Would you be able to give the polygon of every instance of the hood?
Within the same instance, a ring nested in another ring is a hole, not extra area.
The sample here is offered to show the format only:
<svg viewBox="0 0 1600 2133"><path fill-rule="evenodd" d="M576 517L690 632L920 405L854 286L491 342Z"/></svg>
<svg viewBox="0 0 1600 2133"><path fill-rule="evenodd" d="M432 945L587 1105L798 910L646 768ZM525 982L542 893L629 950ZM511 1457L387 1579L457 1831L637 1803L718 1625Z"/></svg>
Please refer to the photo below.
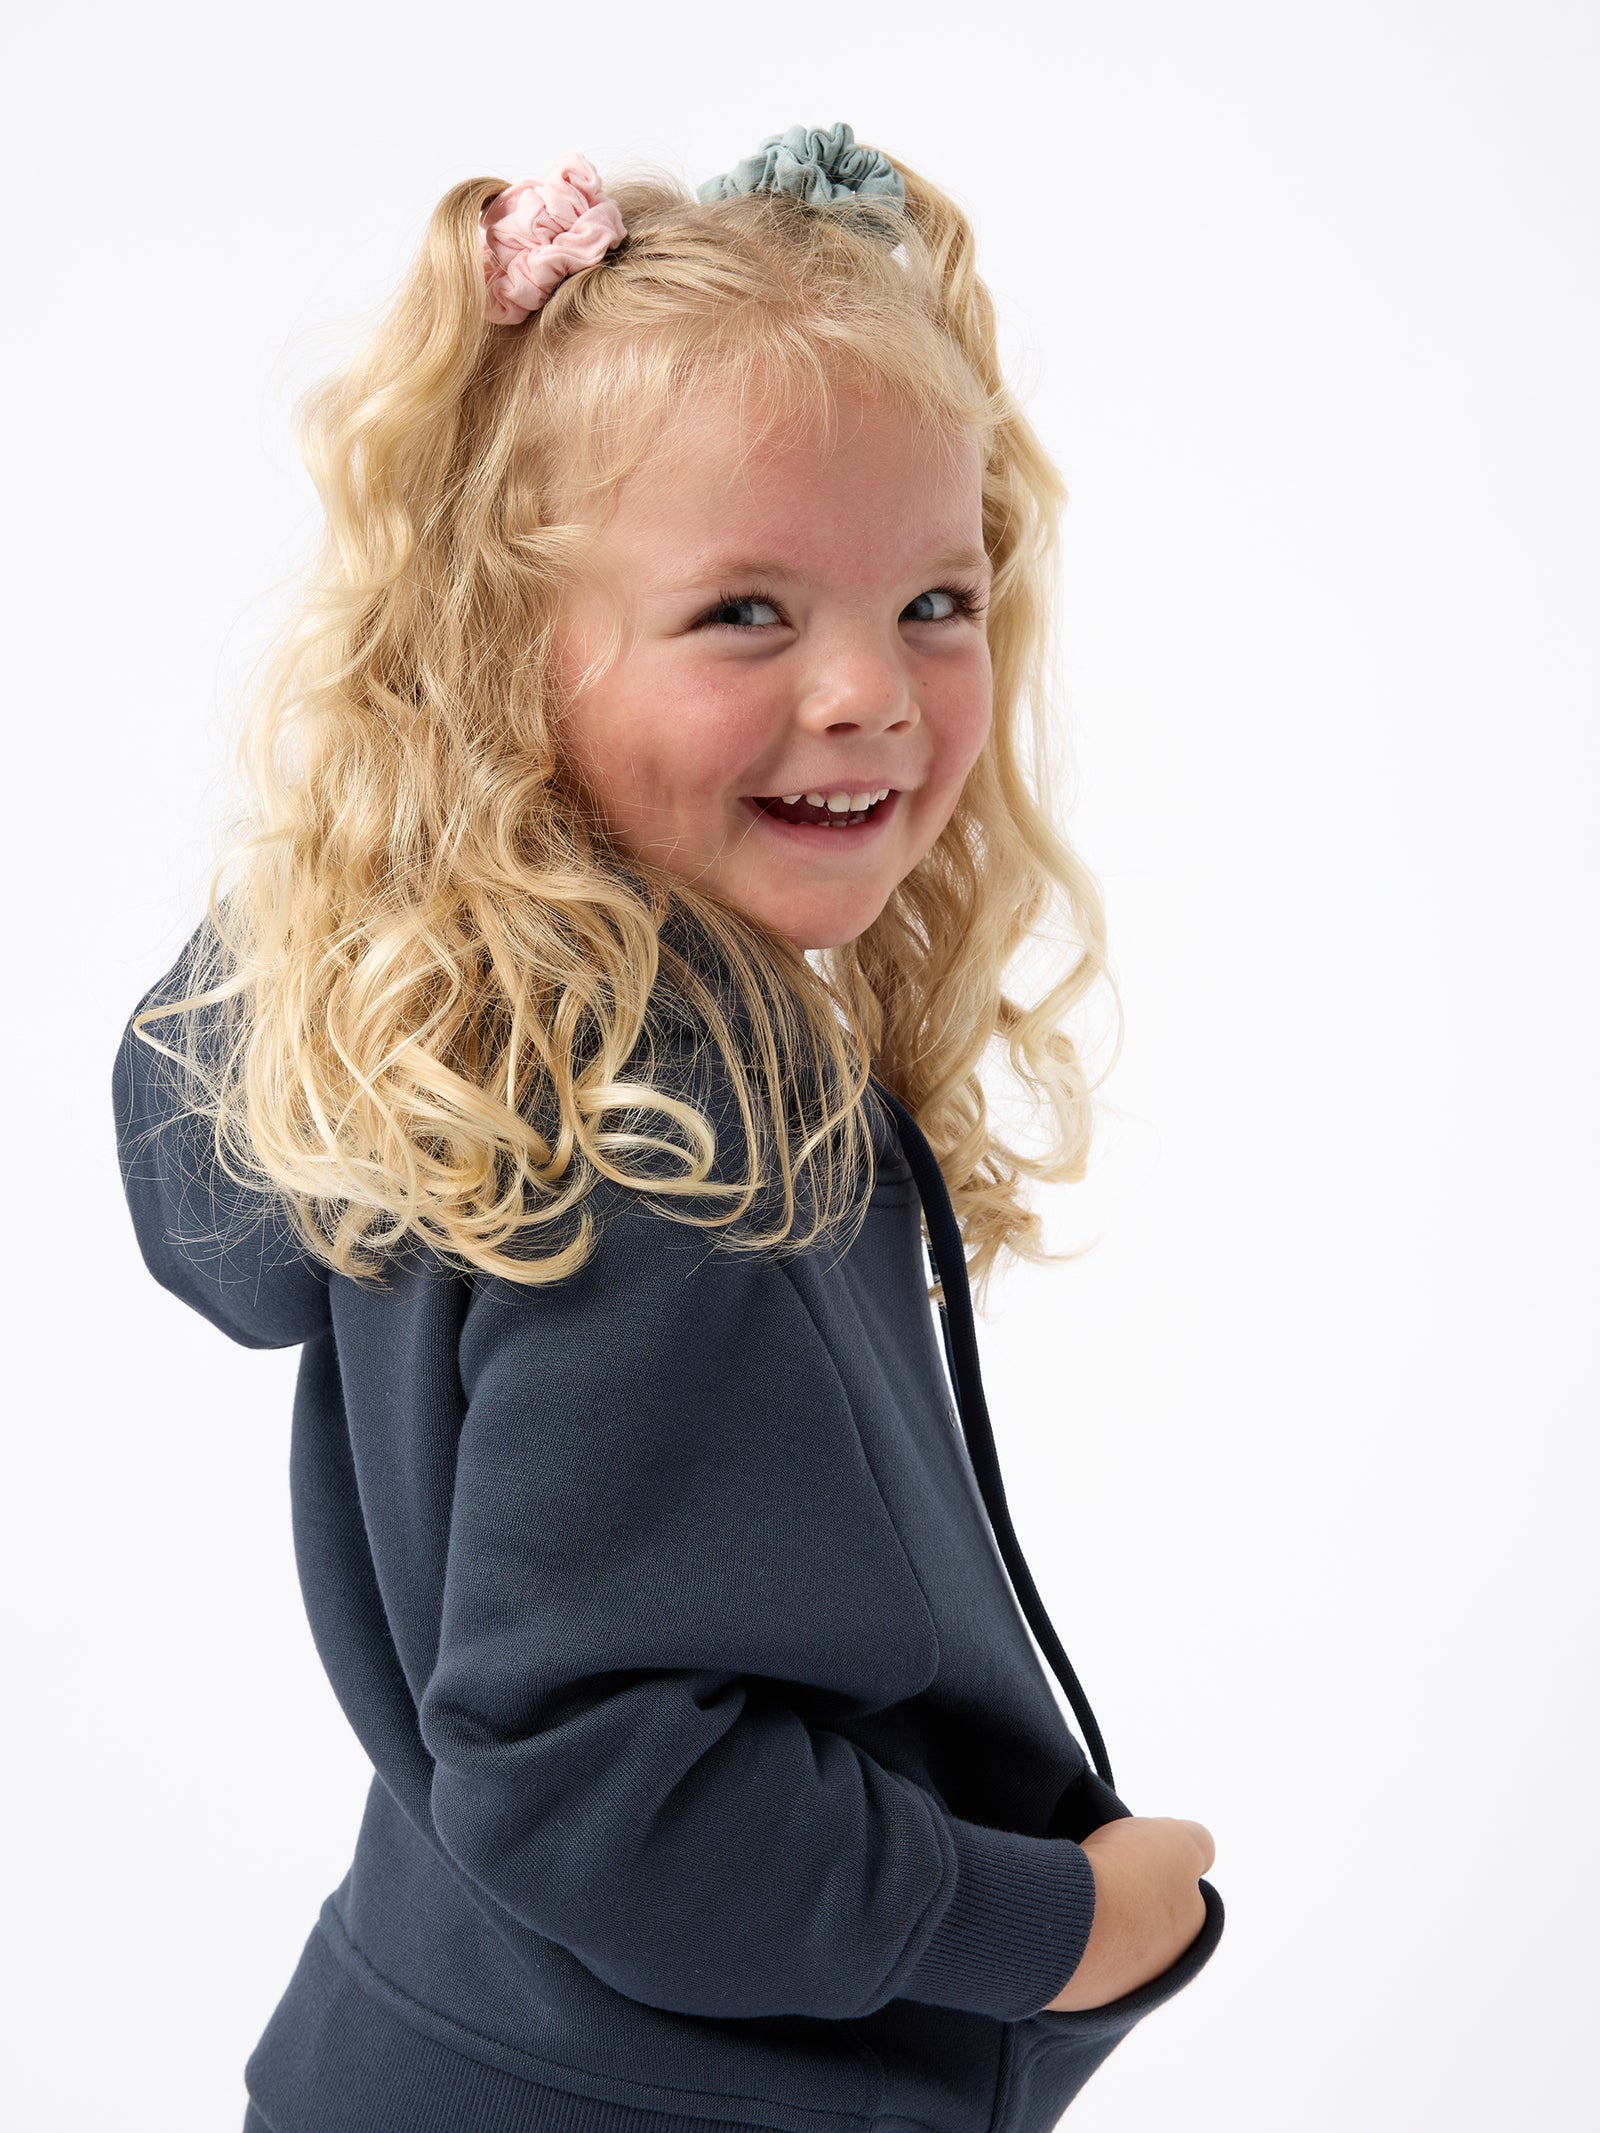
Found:
<svg viewBox="0 0 1600 2133"><path fill-rule="evenodd" d="M290 1223L280 1201L229 1178L214 1153L210 1121L194 1108L201 1093L180 1064L156 1051L133 1030L134 1014L183 996L211 930L209 915L195 929L171 968L141 997L121 1036L113 1068L113 1102L118 1155L127 1203L144 1263L158 1283L247 1348L300 1345L330 1327L327 1267L311 1256ZM719 1077L699 1041L702 1031L668 998L657 1021L689 1037L690 1089L716 1121L722 1108ZM684 923L676 933L670 917L662 932L690 957L720 996L736 1035L747 1025L737 995L705 938ZM893 1123L869 1090L867 1110L877 1176L883 1180L906 1169ZM172 1044L177 1025L156 1025L152 1033ZM742 1149L742 1129L730 1113L730 1134Z"/></svg>
<svg viewBox="0 0 1600 2133"><path fill-rule="evenodd" d="M326 1269L308 1256L277 1200L238 1184L222 1170L213 1151L210 1122L194 1110L200 1091L179 1063L158 1052L134 1031L131 1015L117 1050L113 1073L115 1132L125 1194L141 1254L154 1279L243 1346L258 1348L301 1344L330 1325ZM134 1012L182 997L210 926L209 915L193 933L171 969L142 996ZM155 1025L150 1034L172 1045L175 1022Z"/></svg>

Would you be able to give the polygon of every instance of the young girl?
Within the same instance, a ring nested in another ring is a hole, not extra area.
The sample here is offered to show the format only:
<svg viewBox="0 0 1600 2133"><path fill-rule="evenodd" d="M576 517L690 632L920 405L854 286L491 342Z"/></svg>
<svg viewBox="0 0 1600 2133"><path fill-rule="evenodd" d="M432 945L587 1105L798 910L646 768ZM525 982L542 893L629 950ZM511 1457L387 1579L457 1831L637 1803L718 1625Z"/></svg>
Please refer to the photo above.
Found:
<svg viewBox="0 0 1600 2133"><path fill-rule="evenodd" d="M319 575L253 707L255 801L184 954L134 1011L115 1064L119 1148L137 1240L156 1279L246 1346L302 1345L289 1463L296 1559L320 1656L376 1772L353 1855L246 2067L249 2127L280 2133L673 2133L698 2126L1043 2133L1127 2032L1205 1966L1223 1928L1201 1824L1131 1814L1013 1535L984 1408L969 1296L1006 1251L1046 1258L1019 1183L1083 1175L1090 1096L1061 1015L1104 968L1100 900L1045 804L1045 648L1060 481L1004 385L969 226L948 197L840 126L788 131L690 197L657 178L603 187L581 155L541 180L455 186L374 342L299 417L329 526ZM978 1067L995 1038L1055 1118L1049 1158L1013 1151L990 1128ZM1003 977L1060 892L1083 944L1072 970L1030 1004ZM1026 1624L1064 1687L1095 1762L1067 1726Z"/></svg>

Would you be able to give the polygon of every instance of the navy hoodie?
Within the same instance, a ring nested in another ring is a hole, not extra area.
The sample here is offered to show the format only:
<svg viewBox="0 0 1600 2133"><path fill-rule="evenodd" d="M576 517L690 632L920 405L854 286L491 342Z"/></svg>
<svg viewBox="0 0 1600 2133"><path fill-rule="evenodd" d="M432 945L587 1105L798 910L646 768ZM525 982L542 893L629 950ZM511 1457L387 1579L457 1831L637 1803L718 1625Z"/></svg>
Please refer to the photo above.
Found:
<svg viewBox="0 0 1600 2133"><path fill-rule="evenodd" d="M244 2076L273 2133L661 2133L716 2124L816 2133L1045 2133L1121 2039L1210 1960L1224 1919L1210 1883L1200 1936L1160 1977L1100 2009L1042 2012L1080 1960L1094 1914L1094 1878L1078 1838L1130 1810L1113 1790L1100 1736L1015 1543L983 1404L959 1232L927 1141L876 1080L868 1101L876 1172L863 1231L789 1256L732 1254L604 1180L588 1201L599 1243L579 1273L541 1289L454 1268L412 1245L374 1290L312 1262L274 1203L240 1191L216 1168L177 1069L135 1038L129 1022L113 1070L119 1160L139 1248L154 1279L246 1347L301 1346L288 1472L297 1567L319 1656L375 1771L348 1873L326 1899ZM1096 1752L1096 1770L1065 1720L1028 1632L1031 1624ZM718 1101L688 1022L676 1055L698 1101ZM138 1007L177 997L206 922ZM923 1206L949 1316L928 1301Z"/></svg>

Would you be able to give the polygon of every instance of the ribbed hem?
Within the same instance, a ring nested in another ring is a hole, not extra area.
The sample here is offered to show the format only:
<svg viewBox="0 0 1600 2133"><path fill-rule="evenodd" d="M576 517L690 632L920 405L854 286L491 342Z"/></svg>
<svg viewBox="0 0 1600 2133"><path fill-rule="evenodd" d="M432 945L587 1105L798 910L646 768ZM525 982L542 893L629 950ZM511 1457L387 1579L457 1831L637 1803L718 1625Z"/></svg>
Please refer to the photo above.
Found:
<svg viewBox="0 0 1600 2133"><path fill-rule="evenodd" d="M935 1930L909 1973L895 1984L897 1995L1015 2020L1037 2013L1060 1991L1078 1965L1090 1934L1095 1904L1094 1870L1084 1848L1068 1838L1038 1838L947 1817L944 1822L954 1841L957 1865L956 1889Z"/></svg>

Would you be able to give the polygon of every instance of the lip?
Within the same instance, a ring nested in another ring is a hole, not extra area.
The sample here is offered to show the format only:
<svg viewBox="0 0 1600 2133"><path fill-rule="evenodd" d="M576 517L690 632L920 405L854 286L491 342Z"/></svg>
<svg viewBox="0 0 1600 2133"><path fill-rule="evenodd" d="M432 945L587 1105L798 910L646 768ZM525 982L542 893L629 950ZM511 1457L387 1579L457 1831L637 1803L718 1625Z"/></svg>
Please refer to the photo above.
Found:
<svg viewBox="0 0 1600 2133"><path fill-rule="evenodd" d="M751 816L773 834L814 851L830 851L836 848L842 854L875 846L888 822L894 818L902 795L900 789L892 787L885 799L877 805L864 822L848 828L839 829L827 824L791 823L764 810L755 797L746 797L741 803Z"/></svg>
<svg viewBox="0 0 1600 2133"><path fill-rule="evenodd" d="M820 791L824 793L871 793L887 787L889 798L898 790L891 778L870 778L854 777L849 780L837 780L824 784L814 780L806 784L797 783L783 789L803 794ZM762 796L748 795L749 799L780 797L771 794Z"/></svg>

